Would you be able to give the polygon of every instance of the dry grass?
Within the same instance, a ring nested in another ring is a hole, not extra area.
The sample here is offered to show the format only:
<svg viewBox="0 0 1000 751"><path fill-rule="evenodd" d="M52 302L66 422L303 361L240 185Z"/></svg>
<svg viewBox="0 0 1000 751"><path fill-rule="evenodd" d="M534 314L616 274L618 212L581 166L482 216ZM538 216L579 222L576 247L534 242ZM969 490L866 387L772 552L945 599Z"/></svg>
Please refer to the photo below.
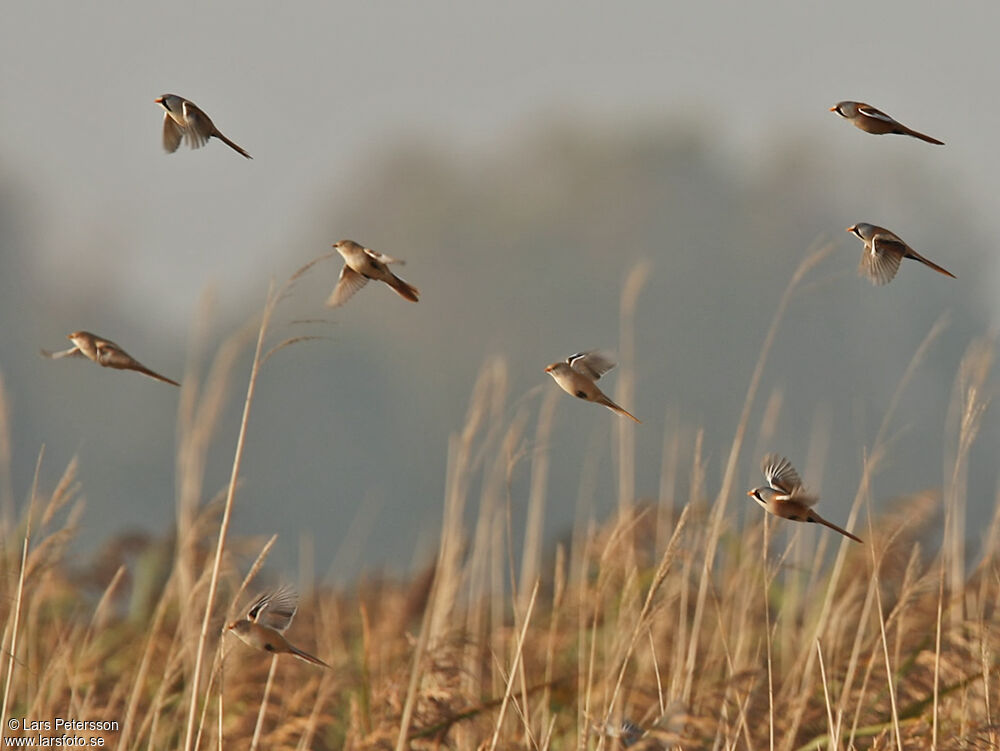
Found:
<svg viewBox="0 0 1000 751"><path fill-rule="evenodd" d="M889 447L896 400L941 330L936 326L915 356L867 454L848 527L861 517L865 546L803 527L779 529L772 519L737 529L727 503L743 493L735 482L737 466L757 463L744 445L769 346L802 280L825 255L823 250L808 255L780 302L715 492L701 454L700 436L685 450L675 434L664 437L660 497L652 502L634 499L633 426L609 419L617 444L617 515L597 525L580 518L571 541L545 556L542 530L556 389L547 390L534 415L521 399L511 411L504 363L488 362L474 388L465 424L451 439L439 550L431 566L406 581L366 580L354 590L307 592L290 636L334 666L329 672L285 657L271 659L221 636L221 625L238 607L273 542L230 539L227 520L239 497L239 460L257 374L267 358L294 340L267 349L268 321L285 293L269 294L257 345L230 485L215 499L204 494L201 474L237 355L251 337L244 331L220 349L199 393L187 377L179 419L176 538L115 546L123 563L99 577L83 578L66 565L66 550L84 507L72 462L50 492L43 491L51 472L39 457L39 480L20 519L4 528L2 555L2 730L9 738L8 718L117 720L117 732L96 733L117 749L238 748L285 749L550 749L619 747L623 719L643 728L632 748L739 749L986 749L1000 745L997 604L1000 599L1000 510L975 551L966 549L965 480L971 448L989 401L993 342L973 343L956 377L946 441L950 460L944 489L898 500L870 498L871 483ZM531 471L524 550L515 559L511 538L511 475L521 466ZM622 306L624 354L620 387L629 390L634 356L630 331L645 273L641 267L626 280ZM766 441L782 402L774 395L765 408L758 440ZM684 475L692 497L674 497ZM258 557L248 571L238 565Z"/></svg>

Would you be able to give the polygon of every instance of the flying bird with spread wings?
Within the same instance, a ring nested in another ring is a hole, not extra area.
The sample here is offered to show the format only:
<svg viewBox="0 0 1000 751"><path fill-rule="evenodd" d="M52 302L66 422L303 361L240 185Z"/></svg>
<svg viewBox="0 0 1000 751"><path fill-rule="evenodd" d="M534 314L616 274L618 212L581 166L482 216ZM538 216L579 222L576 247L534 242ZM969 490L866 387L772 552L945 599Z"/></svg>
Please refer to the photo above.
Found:
<svg viewBox="0 0 1000 751"><path fill-rule="evenodd" d="M371 280L384 282L397 292L403 298L411 302L418 302L419 290L395 275L389 268L390 263L403 265L403 261L363 246L351 240L342 240L332 246L340 253L345 262L337 283L326 303L327 307L337 307L343 304Z"/></svg>
<svg viewBox="0 0 1000 751"><path fill-rule="evenodd" d="M865 244L859 267L858 274L867 277L874 285L884 285L891 281L897 273L901 262L904 258L916 260L937 272L948 277L955 278L954 274L919 254L894 233L885 228L866 223L858 223L845 229L857 236Z"/></svg>
<svg viewBox="0 0 1000 751"><path fill-rule="evenodd" d="M296 647L287 641L283 635L284 631L289 627L297 611L298 597L294 590L286 586L260 595L249 607L245 616L228 624L226 628L246 644L257 649L275 654L284 653L290 654L306 662L328 668L328 664Z"/></svg>
<svg viewBox="0 0 1000 751"><path fill-rule="evenodd" d="M175 152L183 140L189 148L196 149L206 144L211 137L217 138L246 158L252 159L250 154L219 131L207 114L192 102L175 94L165 94L153 101L164 109L163 128L162 136L164 149L169 153Z"/></svg>
<svg viewBox="0 0 1000 751"><path fill-rule="evenodd" d="M640 420L607 397L595 383L605 373L615 367L616 363L606 354L596 351L588 351L572 355L564 361L551 364L544 369L564 391L581 399L602 405L621 415L627 417L640 424Z"/></svg>
<svg viewBox="0 0 1000 751"><path fill-rule="evenodd" d="M797 472L787 459L776 454L768 454L762 461L761 468L766 484L746 492L766 511L778 517L795 521L821 524L861 544L862 540L844 529L822 518L812 507L819 500L817 496L807 492Z"/></svg>

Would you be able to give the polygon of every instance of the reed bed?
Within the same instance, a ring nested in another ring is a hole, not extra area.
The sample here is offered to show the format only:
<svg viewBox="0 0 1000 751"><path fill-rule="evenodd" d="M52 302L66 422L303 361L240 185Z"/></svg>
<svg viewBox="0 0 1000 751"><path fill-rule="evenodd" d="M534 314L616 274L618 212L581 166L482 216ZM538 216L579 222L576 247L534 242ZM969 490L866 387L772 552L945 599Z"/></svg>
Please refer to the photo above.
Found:
<svg viewBox="0 0 1000 751"><path fill-rule="evenodd" d="M254 652L221 632L247 599L273 542L230 537L227 523L239 495L239 463L258 372L293 339L268 347L270 319L291 286L269 292L260 326L237 334L218 351L200 390L186 385L178 425L177 529L168 539L132 542L122 564L104 577L81 577L69 564L68 548L85 507L74 463L57 472L39 455L37 481L22 511L4 527L0 585L2 728L4 739L41 735L12 729L11 720L66 717L118 722L115 730L81 733L119 749L613 749L984 749L1000 747L997 605L1000 600L1000 510L979 537L966 528L965 475L980 424L989 407L994 342L973 341L955 379L950 423L941 430L948 460L943 486L905 498L871 498L871 481L888 454L896 400L888 405L877 438L865 451L850 521L866 544L767 519L740 526L729 508L743 493L736 472L757 463L750 416L761 387L769 346L803 282L828 251L809 252L777 306L724 465L712 468L702 457L700 433L682 446L678 432L665 434L659 498L635 498L633 426L612 420L617 486L610 519L578 519L571 536L551 547L543 534L556 388L537 400L510 397L505 362L486 362L471 392L466 418L450 440L438 551L425 568L401 579L365 577L349 588L318 587L304 594L292 639L330 663L332 670ZM233 396L237 354L257 339L230 484L214 497L204 490L201 473L222 405ZM647 269L640 266L625 279L622 306L623 370L619 388L633 389L631 326ZM899 380L900 395L944 327L935 326ZM756 440L764 443L781 408L780 394L767 401ZM531 474L525 499L511 498L517 471ZM523 530L514 530L513 501L527 505Z"/></svg>

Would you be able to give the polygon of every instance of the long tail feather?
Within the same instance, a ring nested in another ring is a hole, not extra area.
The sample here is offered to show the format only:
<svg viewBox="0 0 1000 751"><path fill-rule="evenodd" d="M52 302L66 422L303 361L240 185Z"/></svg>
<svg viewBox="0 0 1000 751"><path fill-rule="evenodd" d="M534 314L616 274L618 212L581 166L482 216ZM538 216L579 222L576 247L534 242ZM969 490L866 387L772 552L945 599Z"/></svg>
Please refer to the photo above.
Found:
<svg viewBox="0 0 1000 751"><path fill-rule="evenodd" d="M812 511L810 520L821 524L840 533L841 534L859 543L863 544L863 540L842 528L832 523L821 517L816 513Z"/></svg>
<svg viewBox="0 0 1000 751"><path fill-rule="evenodd" d="M919 261L930 268L942 274L952 278L956 278L954 274L924 257L912 251L905 257Z"/></svg>
<svg viewBox="0 0 1000 751"><path fill-rule="evenodd" d="M155 379L175 386L180 387L180 383L159 374L143 366L139 365L130 368Z"/></svg>
<svg viewBox="0 0 1000 751"><path fill-rule="evenodd" d="M400 296L409 301L414 302L418 302L419 298L419 290L397 276L393 275L388 283Z"/></svg>
<svg viewBox="0 0 1000 751"><path fill-rule="evenodd" d="M290 653L306 662L327 668L331 668L328 664L318 658L311 655L293 646L289 645L289 649Z"/></svg>
<svg viewBox="0 0 1000 751"><path fill-rule="evenodd" d="M252 159L253 157L241 147L220 132L216 131L213 135L217 137L227 145L248 159Z"/></svg>
<svg viewBox="0 0 1000 751"><path fill-rule="evenodd" d="M615 412L631 419L636 423L641 424L641 421L629 412L615 403L605 396L601 399L597 399L599 403Z"/></svg>
<svg viewBox="0 0 1000 751"><path fill-rule="evenodd" d="M914 130L906 128L904 132L906 134L932 144L939 145L945 145L944 142Z"/></svg>

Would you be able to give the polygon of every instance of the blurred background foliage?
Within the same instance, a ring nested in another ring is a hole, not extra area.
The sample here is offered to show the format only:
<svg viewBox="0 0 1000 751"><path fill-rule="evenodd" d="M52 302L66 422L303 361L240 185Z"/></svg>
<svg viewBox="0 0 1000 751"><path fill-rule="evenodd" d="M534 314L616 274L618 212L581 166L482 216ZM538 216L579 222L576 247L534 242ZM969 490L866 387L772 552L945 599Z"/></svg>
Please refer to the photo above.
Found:
<svg viewBox="0 0 1000 751"><path fill-rule="evenodd" d="M24 502L40 445L48 447L40 481L49 486L74 454L90 508L79 537L83 552L109 536L137 528L160 534L173 526L177 393L151 381L73 361L47 362L36 351L60 347L67 332L84 327L113 339L147 365L172 377L198 380L217 344L261 309L270 277L280 281L345 236L408 261L400 273L424 293L416 306L372 286L338 312L321 307L339 272L339 258L315 266L280 308L278 338L305 333L328 337L280 351L265 367L252 420L235 525L238 533L280 533L276 557L295 568L302 536L312 538L319 576L347 543L332 578L349 577L362 566L404 568L432 547L441 510L449 434L460 427L476 374L491 357L508 363L510 412L538 407L548 363L584 348L618 348L621 284L636 262L652 263L636 312L635 402L624 405L645 421L637 432L636 489L640 499L658 495L664 440L677 439L684 467L703 428L709 492L714 491L766 327L796 264L812 248L831 241L837 248L793 302L765 375L763 397L780 391L784 406L773 444L753 449L784 451L822 493L824 515L840 520L857 487L863 453L909 360L936 320L947 314L948 326L904 394L890 460L874 485L876 500L939 486L950 447L947 407L961 355L997 322L994 212L986 143L995 112L971 105L993 75L972 35L990 25L848 4L806 16L771 8L720 26L691 9L673 14L654 4L610 15L594 7L521 9L494 16L434 3L419 12L320 6L295 14L223 3L188 15L169 9L115 16L106 30L70 7L59 29L47 29L38 10L21 6L3 34L5 70L7 134L0 145L0 252L3 376L9 400L13 497ZM563 534L573 517L585 466L597 516L614 506L613 417L565 397L558 403L548 490L546 534ZM256 158L244 164L214 142L200 152L159 153L159 115L151 99L169 89L191 97ZM860 220L883 224L959 277L954 282L908 262L892 285L878 290L854 275L862 247L842 229ZM899 138L866 136L824 110L845 96L864 98L950 144L940 149ZM209 498L227 481L250 355L245 352L232 377L225 412L208 455L204 495ZM1000 435L995 418L986 420L971 463L969 515L982 521L995 502ZM879 66L937 36L938 22L963 30L936 59L915 55L907 66ZM877 61L850 53L868 45L848 33L858 12L884 34ZM528 489L524 464L511 477L515 531ZM27 66L24 50L45 32L59 53ZM166 53L182 34L200 53L180 60ZM758 455L746 455L740 479L756 484Z"/></svg>

